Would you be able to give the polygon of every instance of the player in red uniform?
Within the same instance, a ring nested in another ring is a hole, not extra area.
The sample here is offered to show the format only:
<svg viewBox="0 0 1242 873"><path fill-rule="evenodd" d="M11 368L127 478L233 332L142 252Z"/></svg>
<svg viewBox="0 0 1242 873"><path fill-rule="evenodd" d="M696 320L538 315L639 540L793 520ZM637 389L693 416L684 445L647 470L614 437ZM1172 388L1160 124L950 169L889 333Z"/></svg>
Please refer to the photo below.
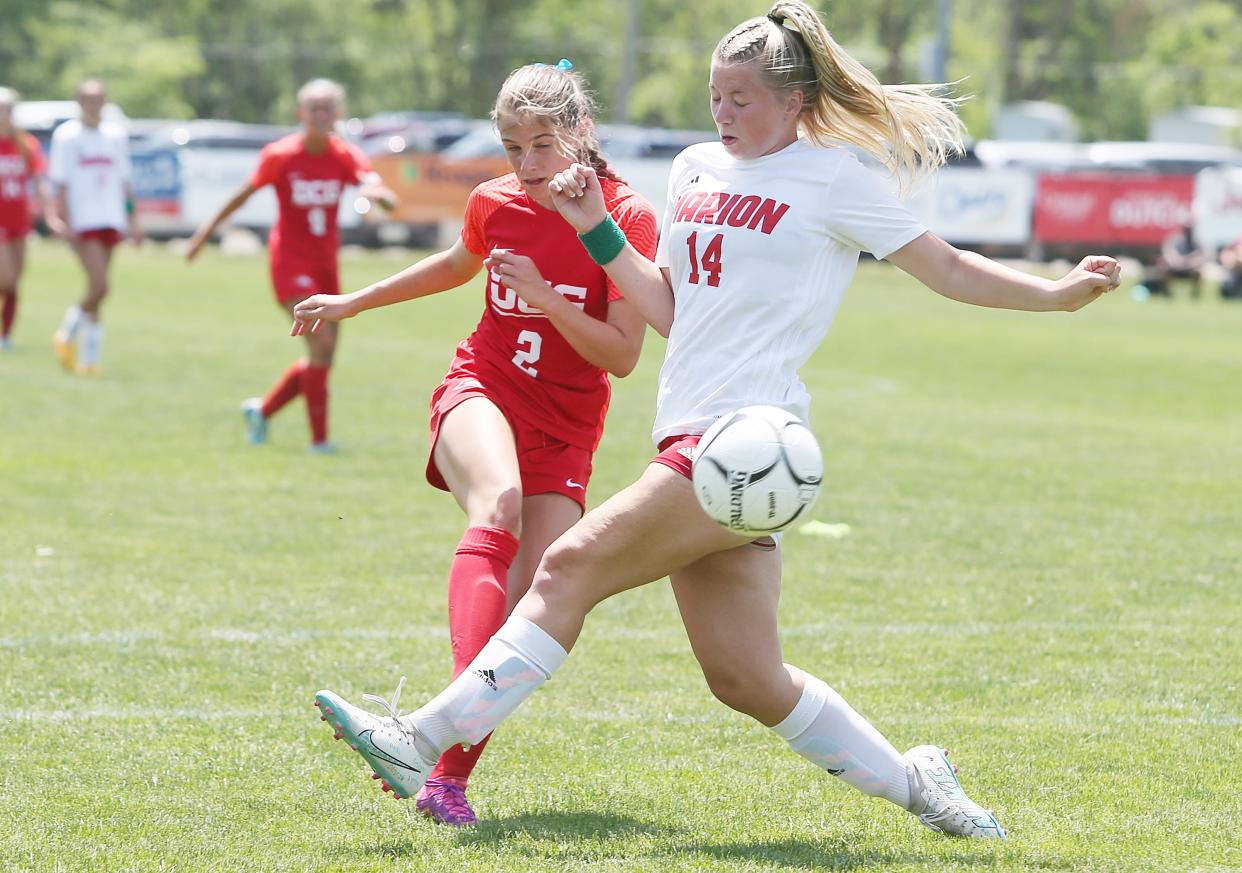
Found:
<svg viewBox="0 0 1242 873"><path fill-rule="evenodd" d="M610 394L607 372L624 377L639 358L644 328L641 318L581 246L574 231L553 208L547 182L578 159L593 166L600 177L607 208L641 254L654 258L657 233L653 207L613 175L598 152L589 103L580 77L564 61L557 66L529 65L513 72L501 88L492 114L514 173L480 184L469 197L462 236L454 245L385 280L346 296L314 296L295 307L294 334L380 306L430 295L462 285L487 266L484 312L474 333L460 343L450 369L431 399L431 455L426 472L430 483L453 494L469 520L449 572L449 613L454 676L469 663L528 588L543 550L583 515L586 489ZM477 820L465 799L466 782L485 743L464 750L458 745L445 752L418 798L417 808L438 821L458 826Z"/></svg>
<svg viewBox="0 0 1242 873"><path fill-rule="evenodd" d="M250 180L193 235L186 256L191 262L222 221L243 205L255 191L266 185L274 185L279 205L278 219L269 236L269 271L278 302L291 315L295 303L315 293L339 294L337 209L345 185L361 185L361 195L389 209L396 203L393 193L381 185L364 153L333 134L344 100L343 88L330 80L316 79L303 86L298 93L298 115L304 129L270 144L261 151L259 163ZM312 439L311 451L329 452L335 449L328 439L328 378L337 340L336 324L307 337L309 357L292 363L263 398L251 398L242 404L251 444L266 442L268 419L298 395L305 395Z"/></svg>
<svg viewBox="0 0 1242 873"><path fill-rule="evenodd" d="M43 178L46 171L46 162L38 140L14 124L12 114L20 96L14 90L0 87L0 351L12 348L11 332L16 313L18 286L24 267L26 237L30 231L29 188L32 180L44 205L44 214L48 214L48 195ZM59 231L60 223L49 215L53 231Z"/></svg>

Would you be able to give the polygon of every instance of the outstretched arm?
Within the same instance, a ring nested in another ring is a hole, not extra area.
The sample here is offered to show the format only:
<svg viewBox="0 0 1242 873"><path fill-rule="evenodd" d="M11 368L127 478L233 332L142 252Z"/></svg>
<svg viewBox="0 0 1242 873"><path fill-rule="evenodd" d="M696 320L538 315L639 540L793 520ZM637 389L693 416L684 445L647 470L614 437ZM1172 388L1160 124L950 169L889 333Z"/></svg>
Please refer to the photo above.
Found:
<svg viewBox="0 0 1242 873"><path fill-rule="evenodd" d="M190 241L186 254L186 261L192 262L205 242L210 238L220 224L224 222L230 215L241 207L257 189L251 183L246 183L225 203L221 207L213 217L196 231Z"/></svg>
<svg viewBox="0 0 1242 873"><path fill-rule="evenodd" d="M980 306L1029 311L1076 311L1118 285L1120 268L1114 257L1090 255L1059 280L1044 279L1003 265L976 253L958 250L929 231L889 255L886 259L936 292L951 299Z"/></svg>
<svg viewBox="0 0 1242 873"><path fill-rule="evenodd" d="M397 197L391 189L384 185L380 176L377 172L372 171L363 175L360 181L359 195L389 212L393 211L397 205Z"/></svg>
<svg viewBox="0 0 1242 873"><path fill-rule="evenodd" d="M450 248L429 256L400 272L357 291L345 295L316 294L295 305L291 335L298 336L317 329L321 321L340 321L366 310L427 296L459 286L477 274L484 260L468 250L460 238Z"/></svg>
<svg viewBox="0 0 1242 873"><path fill-rule="evenodd" d="M667 273L627 243L618 255L602 267L625 297L660 335L667 338L673 320L674 298ZM571 226L581 235L596 228L608 218L599 181L593 167L575 163L568 169L557 174L549 183L555 207Z"/></svg>

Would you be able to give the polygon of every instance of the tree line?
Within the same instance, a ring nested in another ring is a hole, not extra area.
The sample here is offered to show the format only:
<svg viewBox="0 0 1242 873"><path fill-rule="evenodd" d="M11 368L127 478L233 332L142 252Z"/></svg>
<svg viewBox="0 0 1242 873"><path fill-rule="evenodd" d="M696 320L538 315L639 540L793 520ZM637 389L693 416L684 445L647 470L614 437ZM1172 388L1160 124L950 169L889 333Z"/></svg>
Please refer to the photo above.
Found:
<svg viewBox="0 0 1242 873"><path fill-rule="evenodd" d="M353 114L399 109L442 110L484 116L505 73L523 63L571 58L596 91L602 118L671 127L709 128L706 81L711 48L730 26L767 10L760 0L286 0L4 0L0 21L0 83L18 88L27 99L65 98L88 75L106 79L112 96L131 117L220 118L279 123L292 121L295 88L310 77L329 76L347 85ZM967 100L960 109L973 137L987 136L995 109L1015 100L1048 99L1068 105L1087 139L1143 139L1151 116L1178 106L1200 104L1242 107L1242 0L946 0L950 5L947 77ZM818 5L834 37L888 82L928 81L937 14L937 0L839 0Z"/></svg>

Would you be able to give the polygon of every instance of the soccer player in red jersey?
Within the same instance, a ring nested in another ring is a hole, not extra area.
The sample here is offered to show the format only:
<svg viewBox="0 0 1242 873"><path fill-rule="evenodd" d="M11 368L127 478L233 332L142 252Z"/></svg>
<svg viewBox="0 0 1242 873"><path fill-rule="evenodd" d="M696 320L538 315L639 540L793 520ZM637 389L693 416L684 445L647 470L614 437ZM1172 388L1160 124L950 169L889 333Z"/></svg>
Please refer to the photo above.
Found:
<svg viewBox="0 0 1242 873"><path fill-rule="evenodd" d="M396 203L393 193L381 185L365 154L333 133L344 102L344 88L328 79L315 79L298 90L298 117L304 129L270 144L261 151L259 164L252 176L191 239L186 256L190 262L223 221L243 205L255 191L267 185L274 185L279 205L278 219L269 236L269 260L271 279L279 305L291 314L296 303L314 293L339 294L337 209L345 185L361 185L360 194L388 209ZM300 394L305 396L314 452L331 452L335 448L328 440L328 378L337 340L337 325L330 325L327 330L307 335L308 358L295 361L262 398L251 398L242 405L251 444L266 442L268 419Z"/></svg>
<svg viewBox="0 0 1242 873"><path fill-rule="evenodd" d="M12 348L11 333L17 306L18 285L24 268L26 237L31 229L29 202L30 183L34 183L54 231L60 231L60 222L48 213L49 200L43 177L46 171L46 161L37 139L14 124L12 116L19 97L15 90L0 87L0 351Z"/></svg>
<svg viewBox="0 0 1242 873"><path fill-rule="evenodd" d="M514 173L480 184L468 199L462 236L453 246L365 289L343 296L316 295L295 306L294 335L377 307L457 288L487 267L483 316L474 332L458 346L450 370L431 398L431 454L426 473L430 484L451 492L467 516L467 525L449 571L449 618L455 676L469 663L527 590L544 549L583 515L587 486L610 395L607 373L626 376L638 361L644 330L642 319L582 247L573 228L555 211L547 183L577 160L596 168L608 210L640 253L654 258L657 233L653 207L610 172L597 147L589 101L580 78L565 60L557 66L528 65L513 72L501 88L492 115ZM416 806L435 820L453 825L473 824L476 819L465 798L466 783L487 739L466 750L457 745L446 750L419 795Z"/></svg>

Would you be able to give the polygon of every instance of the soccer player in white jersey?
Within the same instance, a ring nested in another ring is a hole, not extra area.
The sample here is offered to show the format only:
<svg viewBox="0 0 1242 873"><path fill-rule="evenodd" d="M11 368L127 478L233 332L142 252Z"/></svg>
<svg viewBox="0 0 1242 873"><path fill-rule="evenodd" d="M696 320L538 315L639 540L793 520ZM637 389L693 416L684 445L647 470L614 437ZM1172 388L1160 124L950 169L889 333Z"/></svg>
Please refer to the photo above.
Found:
<svg viewBox="0 0 1242 873"><path fill-rule="evenodd" d="M69 308L53 338L54 351L67 371L90 375L98 372L102 340L100 309L109 289L109 271L113 249L124 237L127 228L134 243L141 242L141 231L134 214L128 139L124 128L101 118L107 95L102 82L92 79L81 82L76 95L81 118L63 123L52 135L48 176L59 192L52 202L56 220L65 222L67 235L86 272L87 286L82 300Z"/></svg>
<svg viewBox="0 0 1242 873"><path fill-rule="evenodd" d="M660 380L654 436L661 452L633 484L587 514L547 550L530 588L499 632L448 688L421 709L399 718L394 699L387 718L373 715L324 690L315 699L323 715L398 796L414 794L439 754L452 744L476 742L492 730L563 663L590 609L611 595L669 576L689 639L711 689L722 702L772 728L794 751L863 792L896 803L939 832L978 838L1004 838L998 819L967 797L940 747L920 744L903 754L822 680L782 661L776 618L780 579L780 552L770 539L748 543L710 520L699 508L689 477L691 448L715 417L746 405L771 403L806 417L808 396L796 372L821 342L864 249L890 261L944 296L978 305L1027 310L1077 310L1118 284L1118 264L1110 257L1090 256L1058 281L1037 278L949 246L920 225L876 176L833 140L854 143L902 174L937 167L960 142L960 122L934 86L884 86L834 42L814 11L800 0L785 0L727 33L713 54L709 90L720 141L690 147L675 160L656 264L641 258L606 217L596 176L582 165L558 174L556 205L618 287L669 342Z"/></svg>

